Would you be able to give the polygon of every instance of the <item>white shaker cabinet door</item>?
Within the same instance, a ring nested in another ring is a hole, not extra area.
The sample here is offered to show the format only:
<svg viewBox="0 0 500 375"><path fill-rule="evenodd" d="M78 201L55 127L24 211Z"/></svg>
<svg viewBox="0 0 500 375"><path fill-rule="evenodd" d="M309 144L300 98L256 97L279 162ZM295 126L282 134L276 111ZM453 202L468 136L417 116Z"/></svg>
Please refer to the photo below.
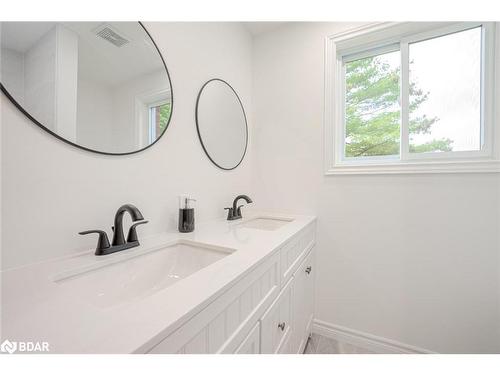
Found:
<svg viewBox="0 0 500 375"><path fill-rule="evenodd" d="M307 340L311 330L313 316L314 302L314 278L315 274L314 259L314 247L306 257L294 274L292 289L292 305L293 329L291 343L293 353L303 353Z"/></svg>
<svg viewBox="0 0 500 375"><path fill-rule="evenodd" d="M264 314L261 321L261 353L268 354L283 353L282 346L287 344L292 330L291 311L291 286L293 282L293 276L288 283L283 289L278 297L271 306Z"/></svg>

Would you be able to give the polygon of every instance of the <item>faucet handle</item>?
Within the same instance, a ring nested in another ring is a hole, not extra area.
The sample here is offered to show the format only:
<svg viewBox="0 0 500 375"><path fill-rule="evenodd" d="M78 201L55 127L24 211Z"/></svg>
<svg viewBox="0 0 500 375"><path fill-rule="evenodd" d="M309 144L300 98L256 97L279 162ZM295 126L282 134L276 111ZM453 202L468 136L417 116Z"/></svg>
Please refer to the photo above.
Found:
<svg viewBox="0 0 500 375"><path fill-rule="evenodd" d="M140 225L148 223L148 221L141 221L132 224L129 230L127 238L127 243L134 242L138 242L138 239L136 229L137 226Z"/></svg>
<svg viewBox="0 0 500 375"><path fill-rule="evenodd" d="M98 243L97 242L96 253L100 250L106 249L110 247L110 245L106 232L101 230L87 230L89 231L85 231L79 232L80 235L84 235L96 233L99 234Z"/></svg>
<svg viewBox="0 0 500 375"><path fill-rule="evenodd" d="M223 209L228 210L227 220L232 220L232 219L234 216L233 208L231 207L227 207Z"/></svg>

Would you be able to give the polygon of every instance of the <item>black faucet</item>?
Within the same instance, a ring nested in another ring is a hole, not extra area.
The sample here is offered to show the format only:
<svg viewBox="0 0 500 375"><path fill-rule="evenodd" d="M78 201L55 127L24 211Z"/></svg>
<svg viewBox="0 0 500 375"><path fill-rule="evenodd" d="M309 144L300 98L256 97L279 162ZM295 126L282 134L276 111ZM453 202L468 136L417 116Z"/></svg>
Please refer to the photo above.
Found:
<svg viewBox="0 0 500 375"><path fill-rule="evenodd" d="M131 248L139 245L136 228L139 225L148 223L148 221L142 221L144 219L140 211L133 205L129 204L125 204L120 207L115 214L112 245L110 245L106 232L101 230L91 230L79 232L80 235L95 233L99 234L98 244L96 248L95 255L105 255ZM129 230L126 241L123 232L123 217L126 211L132 216L133 223Z"/></svg>
<svg viewBox="0 0 500 375"><path fill-rule="evenodd" d="M241 207L244 205L237 206L237 204L240 199L244 199L247 203L251 203L253 202L249 196L245 195L239 195L234 199L232 207L227 207L228 213L227 220L233 220L240 219L242 218Z"/></svg>

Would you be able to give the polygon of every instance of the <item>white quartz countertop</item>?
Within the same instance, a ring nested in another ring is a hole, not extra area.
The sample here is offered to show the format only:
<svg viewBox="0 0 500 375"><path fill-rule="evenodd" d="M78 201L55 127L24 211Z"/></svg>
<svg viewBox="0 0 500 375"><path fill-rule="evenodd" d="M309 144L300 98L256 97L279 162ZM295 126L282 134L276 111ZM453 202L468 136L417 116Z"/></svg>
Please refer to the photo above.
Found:
<svg viewBox="0 0 500 375"><path fill-rule="evenodd" d="M51 353L143 353L149 350L204 308L262 261L279 249L287 240L315 220L315 216L263 214L253 214L243 220L248 221L256 217L292 218L292 221L273 231L241 227L241 221L231 222L221 219L198 224L194 232L186 234L176 233L166 233L142 239L139 247L100 257L95 256L93 250L1 272L2 284L2 315L1 340L20 341L48 341ZM184 239L237 250L236 251L166 288L126 303L108 307L96 306L54 281L57 276L76 269L90 268L114 258L127 257L132 253L146 252L150 249L180 239Z"/></svg>

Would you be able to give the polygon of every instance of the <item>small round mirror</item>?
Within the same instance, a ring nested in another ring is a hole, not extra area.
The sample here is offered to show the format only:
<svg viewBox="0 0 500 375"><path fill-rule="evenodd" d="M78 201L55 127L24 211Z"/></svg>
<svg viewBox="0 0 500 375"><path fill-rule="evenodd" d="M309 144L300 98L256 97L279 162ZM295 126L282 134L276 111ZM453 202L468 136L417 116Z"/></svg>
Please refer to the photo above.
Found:
<svg viewBox="0 0 500 375"><path fill-rule="evenodd" d="M77 147L104 154L131 154L150 147L163 135L170 121L172 110L172 87L164 60L152 38L141 23L135 22L1 22L0 86L5 95L33 122L54 136Z"/></svg>
<svg viewBox="0 0 500 375"><path fill-rule="evenodd" d="M196 106L196 122L199 139L205 152L210 160L218 167L222 169L229 170L236 168L242 161L246 152L248 137L248 133L246 117L242 103L235 90L226 82L220 79L212 79L204 84L199 93Z"/></svg>

